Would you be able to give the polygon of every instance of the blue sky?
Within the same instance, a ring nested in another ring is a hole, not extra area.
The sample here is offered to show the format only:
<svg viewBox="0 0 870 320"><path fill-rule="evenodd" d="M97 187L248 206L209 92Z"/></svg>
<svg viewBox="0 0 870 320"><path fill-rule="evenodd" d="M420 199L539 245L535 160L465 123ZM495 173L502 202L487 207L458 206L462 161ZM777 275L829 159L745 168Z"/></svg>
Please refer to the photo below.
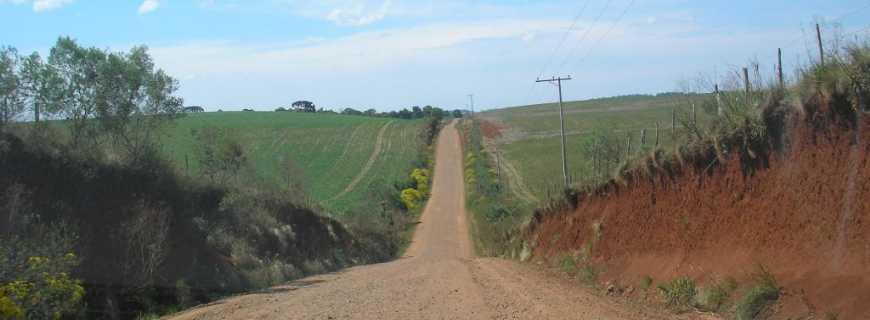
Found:
<svg viewBox="0 0 870 320"><path fill-rule="evenodd" d="M786 70L808 60L812 23L821 21L826 35L865 36L870 25L870 0L770 0L695 1L679 0L501 0L461 1L447 0L0 0L0 45L11 45L23 52L47 52L59 35L72 36L83 45L122 51L136 45L148 45L157 65L179 79L186 104L229 110L250 107L265 110L307 98L326 108L375 108L385 110L428 104L450 108L467 107L467 94L474 93L477 107L483 109L552 101L556 97L554 88L533 82L537 76L570 75L575 78L564 86L566 100L636 93L650 93L679 90L698 77L719 77L756 59L765 71L771 69L777 47L784 47Z"/></svg>

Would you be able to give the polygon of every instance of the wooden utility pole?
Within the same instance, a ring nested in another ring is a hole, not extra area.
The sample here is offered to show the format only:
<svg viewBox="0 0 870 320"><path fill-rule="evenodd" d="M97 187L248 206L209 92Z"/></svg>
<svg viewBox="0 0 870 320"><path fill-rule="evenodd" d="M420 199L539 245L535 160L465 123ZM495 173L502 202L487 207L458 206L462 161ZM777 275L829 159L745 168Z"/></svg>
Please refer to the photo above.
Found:
<svg viewBox="0 0 870 320"><path fill-rule="evenodd" d="M558 88L559 101L558 106L559 106L560 122L561 143L562 163L562 168L565 188L569 186L570 182L568 176L566 149L565 126L563 105L562 96L562 89L561 82L573 79L569 76L566 77L551 77L551 79L537 79L536 82L546 82L551 83L555 82Z"/></svg>
<svg viewBox="0 0 870 320"><path fill-rule="evenodd" d="M784 87L783 69L782 62L782 50L780 47L778 50L777 77L780 89L783 89Z"/></svg>
<svg viewBox="0 0 870 320"><path fill-rule="evenodd" d="M718 84L714 84L714 91L716 100L717 108L717 115L722 117L723 113L723 112L721 104L721 98L719 89Z"/></svg>
<svg viewBox="0 0 870 320"><path fill-rule="evenodd" d="M820 64L823 65L824 63L824 54L822 40L820 28L820 26L817 22L816 26L817 36L818 50L819 48Z"/></svg>
<svg viewBox="0 0 870 320"><path fill-rule="evenodd" d="M751 86L748 73L748 69L744 67L742 70L743 72L743 77L745 88L745 94L747 106L751 106L750 96L751 92Z"/></svg>

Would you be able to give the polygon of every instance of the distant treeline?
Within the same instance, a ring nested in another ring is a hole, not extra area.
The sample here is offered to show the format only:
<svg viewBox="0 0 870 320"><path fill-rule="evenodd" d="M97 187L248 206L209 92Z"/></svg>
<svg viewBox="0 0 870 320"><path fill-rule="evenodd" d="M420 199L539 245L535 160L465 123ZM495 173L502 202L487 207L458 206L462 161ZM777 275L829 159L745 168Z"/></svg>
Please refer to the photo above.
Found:
<svg viewBox="0 0 870 320"><path fill-rule="evenodd" d="M404 119L419 119L427 117L433 117L439 119L452 116L460 119L464 113L460 110L456 110L450 111L428 105L424 107L414 106L410 109L406 108L397 111L383 112L379 112L372 108L362 111L352 108L345 108L339 112L333 110L321 108L318 109L312 101L295 101L290 108L279 107L274 111L279 112L293 111L298 112L311 112L361 116ZM245 109L245 111L254 111L250 109Z"/></svg>

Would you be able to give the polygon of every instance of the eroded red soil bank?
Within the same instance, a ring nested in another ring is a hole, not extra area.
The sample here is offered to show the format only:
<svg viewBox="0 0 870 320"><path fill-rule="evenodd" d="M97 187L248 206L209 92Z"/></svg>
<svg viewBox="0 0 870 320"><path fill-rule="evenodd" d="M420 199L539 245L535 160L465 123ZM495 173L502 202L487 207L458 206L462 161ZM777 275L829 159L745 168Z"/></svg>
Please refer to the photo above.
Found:
<svg viewBox="0 0 870 320"><path fill-rule="evenodd" d="M857 131L842 129L819 131L807 128L793 130L790 151L771 154L769 167L746 176L736 155L722 166L707 171L690 169L674 177L638 178L627 184L610 186L605 193L580 200L575 209L544 215L534 228L531 237L535 244L535 258L552 261L592 244L591 262L602 271L600 282L612 281L627 287L638 287L643 277L653 277L655 285L682 276L690 276L702 286L717 278L734 277L744 290L751 276L761 265L770 270L783 288L783 295L773 310L774 319L835 312L842 319L870 319L870 156L870 122L865 114Z"/></svg>

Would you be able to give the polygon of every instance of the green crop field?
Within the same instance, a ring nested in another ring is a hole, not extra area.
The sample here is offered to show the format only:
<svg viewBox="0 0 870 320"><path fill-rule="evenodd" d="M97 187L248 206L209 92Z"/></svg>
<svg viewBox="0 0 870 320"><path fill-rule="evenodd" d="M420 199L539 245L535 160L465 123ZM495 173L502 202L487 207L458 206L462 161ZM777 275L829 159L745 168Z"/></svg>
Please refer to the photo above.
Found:
<svg viewBox="0 0 870 320"><path fill-rule="evenodd" d="M261 180L287 190L289 171L291 179L300 179L309 199L334 214L340 214L352 209L374 210L380 206L369 202L375 201L371 193L374 189L404 178L410 173L413 161L418 153L417 129L421 121L326 114L319 114L288 112L222 112L214 113L188 114L173 125L162 144L164 150L174 161L179 168L194 174L200 169L197 160L197 133L208 128L221 129L243 146L248 160Z"/></svg>
<svg viewBox="0 0 870 320"><path fill-rule="evenodd" d="M569 173L576 185L588 179L592 168L592 156L583 153L580 146L592 132L608 132L624 145L619 147L624 149L631 138L632 155L650 149L654 143L656 123L660 126L659 145L666 148L674 144L671 132L672 113L676 108L679 119L684 119L691 114L691 104L695 102L697 119L700 124L713 117L710 110L706 111L702 108L702 101L708 97L702 95L690 96L664 95L660 96L631 96L564 102L565 114L566 146ZM480 118L497 124L500 128L500 136L488 140L500 153L504 161L504 166L512 166L506 172L507 178L520 181L520 186L514 187L525 189L540 201L551 195L555 196L562 184L562 175L559 130L559 111L557 103L505 108L480 113ZM645 145L640 149L642 128L646 130ZM677 138L685 134L677 121Z"/></svg>

